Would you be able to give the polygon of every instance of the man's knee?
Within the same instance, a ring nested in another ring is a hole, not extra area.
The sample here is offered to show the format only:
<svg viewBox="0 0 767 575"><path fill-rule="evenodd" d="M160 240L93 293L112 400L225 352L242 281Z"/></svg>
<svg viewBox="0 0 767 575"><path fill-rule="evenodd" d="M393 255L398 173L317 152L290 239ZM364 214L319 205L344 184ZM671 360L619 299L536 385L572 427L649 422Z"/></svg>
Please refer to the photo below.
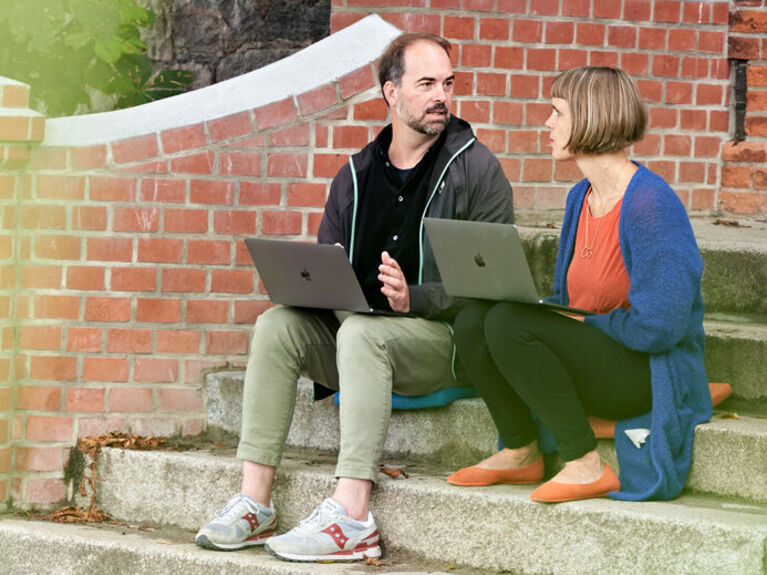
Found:
<svg viewBox="0 0 767 575"><path fill-rule="evenodd" d="M306 312L289 307L277 306L269 309L259 315L252 330L251 341L251 347L268 345L283 344L294 339L292 335L294 328L304 321Z"/></svg>
<svg viewBox="0 0 767 575"><path fill-rule="evenodd" d="M373 316L369 316L361 314L353 314L344 320L339 329L337 335L337 345L340 354L344 349L362 347L379 347L383 346L383 337L380 329L377 329L376 322L377 318Z"/></svg>

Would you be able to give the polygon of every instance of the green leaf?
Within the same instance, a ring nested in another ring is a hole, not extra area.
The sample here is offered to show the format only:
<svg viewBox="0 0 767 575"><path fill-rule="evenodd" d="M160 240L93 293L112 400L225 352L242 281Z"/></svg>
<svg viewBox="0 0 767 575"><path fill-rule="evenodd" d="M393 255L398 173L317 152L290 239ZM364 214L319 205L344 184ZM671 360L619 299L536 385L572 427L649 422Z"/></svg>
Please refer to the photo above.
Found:
<svg viewBox="0 0 767 575"><path fill-rule="evenodd" d="M105 62L112 64L118 61L123 54L119 40L115 38L106 42L100 39L96 39L94 47L96 55Z"/></svg>
<svg viewBox="0 0 767 575"><path fill-rule="evenodd" d="M79 32L81 33L75 33L67 34L64 38L64 43L68 46L74 48L81 48L88 44L92 39L92 37L85 33Z"/></svg>

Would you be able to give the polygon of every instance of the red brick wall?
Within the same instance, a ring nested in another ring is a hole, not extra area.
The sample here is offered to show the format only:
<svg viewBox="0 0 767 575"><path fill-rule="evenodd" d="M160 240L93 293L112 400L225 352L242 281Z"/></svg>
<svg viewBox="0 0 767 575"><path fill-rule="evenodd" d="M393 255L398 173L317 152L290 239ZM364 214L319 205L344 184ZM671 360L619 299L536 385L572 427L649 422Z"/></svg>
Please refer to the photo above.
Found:
<svg viewBox="0 0 767 575"><path fill-rule="evenodd" d="M719 196L720 154L729 130L730 73L727 57L729 3L720 1L638 0L377 0L333 0L332 33L375 11L401 29L424 30L443 35L453 42L457 81L457 114L472 122L480 139L500 156L507 175L514 188L516 208L528 210L562 209L567 188L581 176L574 164L552 162L543 123L549 112L550 84L559 72L578 65L603 64L622 67L636 79L650 111L650 131L642 142L634 146L633 157L668 179L691 213L712 213L726 198L726 209L747 212L743 196Z"/></svg>
<svg viewBox="0 0 767 575"><path fill-rule="evenodd" d="M742 61L745 67L746 85L745 95L746 107L744 122L745 141L727 143L724 148L720 197L724 208L737 213L767 213L767 3L763 0L736 0L731 16L730 36L728 40L730 58Z"/></svg>

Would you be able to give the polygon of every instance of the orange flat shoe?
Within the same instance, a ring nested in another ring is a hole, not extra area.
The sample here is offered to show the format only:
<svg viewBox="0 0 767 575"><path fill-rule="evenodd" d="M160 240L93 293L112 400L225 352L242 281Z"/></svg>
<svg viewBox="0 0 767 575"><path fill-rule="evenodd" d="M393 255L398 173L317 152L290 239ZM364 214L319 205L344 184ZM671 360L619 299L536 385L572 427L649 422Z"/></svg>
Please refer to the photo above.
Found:
<svg viewBox="0 0 767 575"><path fill-rule="evenodd" d="M522 468L493 470L472 466L461 469L447 477L447 481L453 485L466 486L487 486L495 484L525 484L536 483L542 480L544 475L544 460L542 458L537 461Z"/></svg>
<svg viewBox="0 0 767 575"><path fill-rule="evenodd" d="M620 482L618 477L610 466L606 464L602 476L594 482L586 484L576 484L562 483L551 480L545 483L533 491L530 496L531 500L544 503L552 503L570 501L583 499L604 497L611 491L620 491Z"/></svg>

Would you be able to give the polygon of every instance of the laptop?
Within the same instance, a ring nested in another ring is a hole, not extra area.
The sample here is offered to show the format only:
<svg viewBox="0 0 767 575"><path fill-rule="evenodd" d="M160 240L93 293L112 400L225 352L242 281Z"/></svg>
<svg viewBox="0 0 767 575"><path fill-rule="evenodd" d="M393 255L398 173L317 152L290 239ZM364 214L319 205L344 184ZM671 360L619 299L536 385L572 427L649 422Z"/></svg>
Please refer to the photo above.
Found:
<svg viewBox="0 0 767 575"><path fill-rule="evenodd" d="M448 295L499 301L509 301L543 306L553 309L581 315L593 315L588 311L543 301L539 298L516 225L460 220L425 218L425 229L446 291Z"/></svg>
<svg viewBox="0 0 767 575"><path fill-rule="evenodd" d="M346 254L342 246L272 239L246 238L245 243L272 302L289 306L311 308L349 311L366 314L409 316L413 315L386 310L373 309L368 303Z"/></svg>

